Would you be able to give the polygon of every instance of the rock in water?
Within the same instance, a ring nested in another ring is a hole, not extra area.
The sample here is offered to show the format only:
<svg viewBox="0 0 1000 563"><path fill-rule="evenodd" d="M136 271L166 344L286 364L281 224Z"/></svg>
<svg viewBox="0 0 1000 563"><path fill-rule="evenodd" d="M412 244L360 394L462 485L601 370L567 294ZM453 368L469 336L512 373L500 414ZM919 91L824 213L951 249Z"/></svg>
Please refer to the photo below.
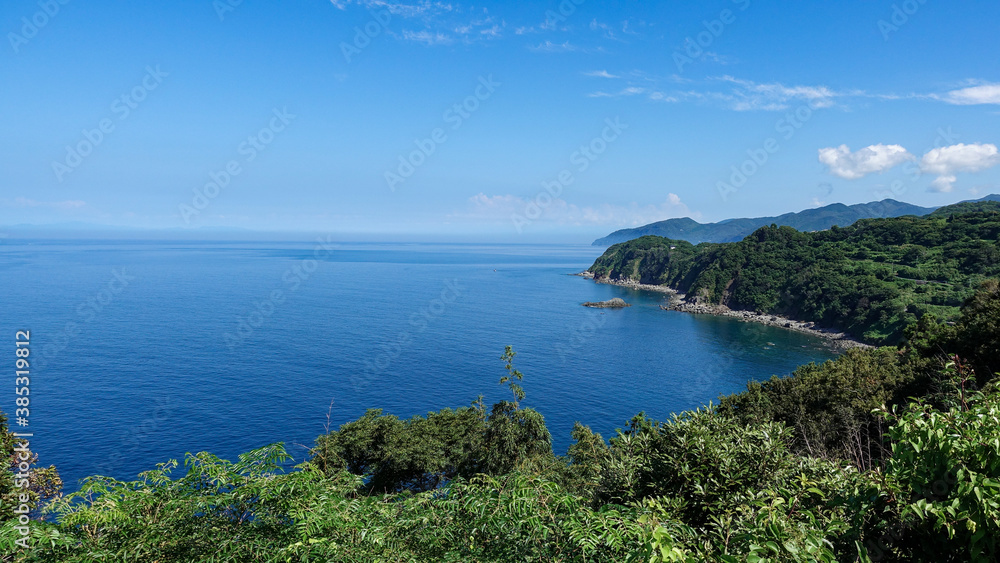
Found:
<svg viewBox="0 0 1000 563"><path fill-rule="evenodd" d="M621 308L632 306L622 299L617 297L606 301L596 302L587 302L582 304L583 306L595 308Z"/></svg>

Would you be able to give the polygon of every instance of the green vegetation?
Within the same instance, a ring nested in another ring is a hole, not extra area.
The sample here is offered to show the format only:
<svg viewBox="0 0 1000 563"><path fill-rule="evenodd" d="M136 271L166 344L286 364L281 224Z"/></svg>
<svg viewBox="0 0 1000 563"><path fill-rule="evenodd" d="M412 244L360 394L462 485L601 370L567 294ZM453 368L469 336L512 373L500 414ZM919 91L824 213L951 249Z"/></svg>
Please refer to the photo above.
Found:
<svg viewBox="0 0 1000 563"><path fill-rule="evenodd" d="M23 440L15 437L8 427L6 416L0 411L0 458L6 460L5 466L0 473L0 522L14 521L26 507L30 516L37 516L39 505L55 497L61 489L62 483L55 466L38 467L38 456L30 450L30 442L25 449ZM27 478L18 477L20 463L28 463L30 467Z"/></svg>
<svg viewBox="0 0 1000 563"><path fill-rule="evenodd" d="M403 421L394 416L383 415L381 409L370 410L360 419L343 425L339 430L319 438L313 452L313 463L330 475L344 470L366 477L365 493L432 490L457 477L469 479L479 474L498 475L508 473L525 460L552 458L551 438L541 414L530 408L520 408L519 403L526 395L517 382L524 376L511 365L515 354L509 345L502 357L508 372L499 382L508 385L516 401L499 401L487 414L481 400L468 407L429 413L426 418L418 416Z"/></svg>
<svg viewBox="0 0 1000 563"><path fill-rule="evenodd" d="M698 300L744 310L781 315L838 329L872 343L896 343L902 338L904 329L929 312L946 322L956 319L960 306L985 279L1000 275L1000 214L995 201L961 205L962 214L943 207L935 216L861 220L849 227L802 234L789 227L762 227L741 242L697 245L658 237L645 237L610 247L590 268L597 278L627 278L647 284L667 285Z"/></svg>
<svg viewBox="0 0 1000 563"><path fill-rule="evenodd" d="M639 227L619 230L593 242L594 246L606 246L650 235L687 241L692 243L711 242L718 243L739 241L761 227L773 224L780 226L789 226L801 231L815 231L829 229L834 225L847 226L861 219L896 217L907 215L922 216L932 212L935 208L926 208L887 199L882 201L848 206L838 203L799 212L770 217L732 219L716 223L701 224L687 217L664 220ZM999 196L986 196L992 199Z"/></svg>
<svg viewBox="0 0 1000 563"><path fill-rule="evenodd" d="M980 284L949 325L928 314L904 329L899 347L854 350L821 365L802 366L791 377L750 384L745 392L722 398L720 404L655 421L640 413L608 440L577 423L567 456L555 456L542 414L522 404L527 398L511 347L503 352L500 384L509 387L514 400L437 411L405 420L374 410L318 438L309 460L287 471L288 455L279 443L246 453L235 464L206 453L188 454L181 472L176 461L166 462L128 482L100 476L87 478L79 492L44 503L49 519L32 521L29 548L15 545L17 521L4 514L0 524L0 556L5 561L309 562L318 561L375 562L752 562L995 561L1000 559L1000 388L1000 283L993 278ZM995 214L976 213L925 219L938 230L939 244L920 246L938 257L912 267L949 263L942 246L958 251L982 239L956 237L958 232L981 234L997 221ZM925 223L858 225L857 232L829 234L834 243L919 231L924 241L934 237ZM785 235L798 247L826 254L845 249L810 245L813 236L776 228L755 240L766 257L780 255L779 247L767 245ZM630 248L643 257L619 262L640 277L652 263L673 267L678 261L646 260L663 252L661 241L640 239ZM705 249L676 242L673 252L697 258ZM898 251L882 237L884 255ZM53 492L39 484L38 502Z"/></svg>
<svg viewBox="0 0 1000 563"><path fill-rule="evenodd" d="M976 211L1000 211L1000 196L996 195L992 195L977 201L971 201L959 203L940 208L931 213L931 215L938 216L945 216Z"/></svg>

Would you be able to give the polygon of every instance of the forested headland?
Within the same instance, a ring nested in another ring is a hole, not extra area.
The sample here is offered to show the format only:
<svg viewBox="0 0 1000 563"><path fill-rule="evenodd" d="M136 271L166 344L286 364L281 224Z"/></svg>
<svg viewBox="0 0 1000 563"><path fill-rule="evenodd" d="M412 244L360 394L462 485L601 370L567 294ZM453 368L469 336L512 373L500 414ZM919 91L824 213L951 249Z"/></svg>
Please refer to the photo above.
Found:
<svg viewBox="0 0 1000 563"><path fill-rule="evenodd" d="M804 233L788 227L764 226L740 242L693 245L684 241L648 236L611 246L590 268L596 279L625 279L647 284L668 286L700 302L724 305L732 309L779 315L837 329L873 344L897 344L906 327L929 313L948 323L956 318L961 305L985 279L1000 276L1000 202L990 201L944 207L927 216L860 220L849 227Z"/></svg>

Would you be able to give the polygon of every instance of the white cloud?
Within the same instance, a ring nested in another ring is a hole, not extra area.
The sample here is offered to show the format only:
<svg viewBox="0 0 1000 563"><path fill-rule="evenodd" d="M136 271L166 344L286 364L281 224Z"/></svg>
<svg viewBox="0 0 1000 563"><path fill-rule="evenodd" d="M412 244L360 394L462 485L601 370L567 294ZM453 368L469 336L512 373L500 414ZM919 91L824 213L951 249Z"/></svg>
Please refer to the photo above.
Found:
<svg viewBox="0 0 1000 563"><path fill-rule="evenodd" d="M529 50L536 52L546 52L550 53L561 52L569 52L578 51L579 47L573 45L568 41L558 44L552 42L547 39L545 42L535 46L528 46Z"/></svg>
<svg viewBox="0 0 1000 563"><path fill-rule="evenodd" d="M926 153L919 162L922 173L933 174L938 177L931 184L932 191L951 192L957 179L956 173L963 172L978 172L1000 164L1000 154L995 144L968 144L960 143L953 145L934 149Z"/></svg>
<svg viewBox="0 0 1000 563"><path fill-rule="evenodd" d="M409 18L425 16L430 13L441 12L449 12L453 10L454 6L446 3L423 1L412 4L408 4L401 2L392 2L384 0L331 0L332 4L339 9L344 10L350 5L357 5L369 10L385 9L393 15Z"/></svg>
<svg viewBox="0 0 1000 563"><path fill-rule="evenodd" d="M654 101L667 102L679 102L678 98L671 96L666 96L664 93L657 91L650 93L649 98Z"/></svg>
<svg viewBox="0 0 1000 563"><path fill-rule="evenodd" d="M494 25L493 27L485 29L481 29L479 32L480 36L484 36L490 39L500 38L501 34L502 27L499 25Z"/></svg>
<svg viewBox="0 0 1000 563"><path fill-rule="evenodd" d="M387 12L392 15L394 23L397 19L407 20L407 24L416 30L396 33L390 29L389 34L397 39L422 43L429 46L454 43L456 34L461 42L468 43L483 40L492 40L501 37L506 24L502 19L498 21L489 14L487 9L474 8L446 2L423 0L410 3L382 0L330 0L337 9L345 10L352 5L365 9L372 15Z"/></svg>
<svg viewBox="0 0 1000 563"><path fill-rule="evenodd" d="M610 74L607 70L601 70L599 71L591 71L582 73L584 76L593 77L605 78L612 79L620 78L619 76Z"/></svg>
<svg viewBox="0 0 1000 563"><path fill-rule="evenodd" d="M417 32L404 30L401 36L403 39L417 42L427 45L432 45L449 44L454 40L449 36L439 32L421 31Z"/></svg>
<svg viewBox="0 0 1000 563"><path fill-rule="evenodd" d="M605 39L620 40L616 33L614 28L610 25L599 22L596 18L591 21L589 26L590 30L600 32ZM627 29L626 25L625 29Z"/></svg>
<svg viewBox="0 0 1000 563"><path fill-rule="evenodd" d="M579 206L556 197L542 209L538 221L558 225L584 225L613 227L617 228L639 226L666 219L680 217L701 216L691 212L678 195L670 192L663 203L642 205L634 202L628 205L601 204L596 206ZM481 193L469 199L471 212L455 216L469 219L502 222L510 222L513 215L527 216L529 205L534 205L532 201L511 194L488 196Z"/></svg>
<svg viewBox="0 0 1000 563"><path fill-rule="evenodd" d="M617 92L611 92L599 91L591 93L586 96L590 97L602 98L606 97L608 98L615 97L632 96L644 93L647 91L643 88L637 87L627 87L622 89Z"/></svg>
<svg viewBox="0 0 1000 563"><path fill-rule="evenodd" d="M740 79L726 75L717 79L730 84L734 87L728 96L722 94L721 99L729 99L732 103L730 108L738 111L761 110L767 110L771 111L787 109L789 103L796 101L808 103L812 108L825 108L833 106L836 98L841 97L848 94L834 91L825 86L786 86L780 83L758 83L750 80ZM855 92L851 95L863 95L863 92Z"/></svg>
<svg viewBox="0 0 1000 563"><path fill-rule="evenodd" d="M819 149L818 153L819 161L827 166L831 174L849 180L859 179L871 173L881 173L907 161L916 159L905 148L899 145L890 145L878 144L869 146L852 153L847 145Z"/></svg>
<svg viewBox="0 0 1000 563"><path fill-rule="evenodd" d="M658 91L652 91L646 88L634 86L628 86L616 92L597 91L587 94L587 97L596 98L606 98L627 97L647 94L648 99L660 102L677 102L678 98L666 95L662 92Z"/></svg>
<svg viewBox="0 0 1000 563"><path fill-rule="evenodd" d="M630 86L622 89L616 92L597 91L587 95L589 97L596 97L600 98L605 97L623 97L639 95L648 92L645 88Z"/></svg>
<svg viewBox="0 0 1000 563"><path fill-rule="evenodd" d="M993 83L991 84L983 84L950 91L942 99L950 104L959 105L1000 104L1000 83Z"/></svg>

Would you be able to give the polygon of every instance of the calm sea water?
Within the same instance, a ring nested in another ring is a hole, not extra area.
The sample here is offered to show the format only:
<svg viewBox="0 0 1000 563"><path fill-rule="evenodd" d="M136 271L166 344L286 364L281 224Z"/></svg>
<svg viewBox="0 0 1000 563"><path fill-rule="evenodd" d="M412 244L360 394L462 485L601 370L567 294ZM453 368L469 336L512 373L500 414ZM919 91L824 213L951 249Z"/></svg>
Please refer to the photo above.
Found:
<svg viewBox="0 0 1000 563"><path fill-rule="evenodd" d="M186 452L209 451L227 459L253 448L282 440L299 460L330 419L332 428L377 407L402 417L466 405L483 393L488 403L510 396L497 382L504 372L500 356L508 343L519 353L514 364L525 374L526 403L545 415L557 453L565 453L574 421L581 421L607 437L640 410L659 420L743 389L749 380L787 374L798 365L835 356L815 337L733 320L662 311L663 295L604 285L570 275L587 268L602 251L588 246L500 246L417 244L221 243L8 241L0 247L0 283L3 289L0 336L12 367L16 330L31 330L30 432L43 464L56 464L71 492L82 477L98 473L125 479ZM593 310L579 304L621 296L634 306L623 310ZM16 409L12 368L0 406L8 414Z"/></svg>

